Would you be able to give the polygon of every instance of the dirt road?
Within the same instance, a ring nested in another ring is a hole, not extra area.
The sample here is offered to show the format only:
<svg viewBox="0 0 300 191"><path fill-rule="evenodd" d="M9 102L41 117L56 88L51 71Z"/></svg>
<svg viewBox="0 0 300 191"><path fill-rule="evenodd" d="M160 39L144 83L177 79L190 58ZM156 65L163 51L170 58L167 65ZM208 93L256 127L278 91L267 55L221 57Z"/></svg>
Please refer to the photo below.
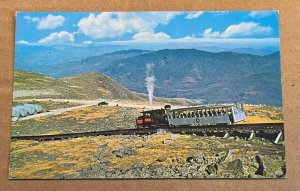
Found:
<svg viewBox="0 0 300 191"><path fill-rule="evenodd" d="M21 118L18 119L19 121L31 119L38 117L41 117L53 115L58 115L68 111L72 111L73 110L82 108L96 105L100 102L97 100L92 101L74 100L60 99L51 99L51 101L56 102L63 102L70 101L68 102L78 103L82 104L82 105L66 108L57 109L55 110L51 110L48 112L41 113L33 115L28 116ZM40 99L33 99L36 101L49 101L49 99L42 100Z"/></svg>
<svg viewBox="0 0 300 191"><path fill-rule="evenodd" d="M33 119L34 118L47 116L54 115L58 115L68 111L70 111L87 107L98 105L98 103L103 101L107 102L109 106L129 107L138 108L149 109L158 109L163 108L163 105L155 105L151 106L146 103L131 103L127 101L123 100L107 100L103 99L91 100L86 100L66 99L29 99L32 101L38 101L42 102L43 101L62 102L64 102L77 103L82 105L67 108L63 108L54 110L51 110L48 112L41 113L20 118L18 120L22 121L23 120Z"/></svg>

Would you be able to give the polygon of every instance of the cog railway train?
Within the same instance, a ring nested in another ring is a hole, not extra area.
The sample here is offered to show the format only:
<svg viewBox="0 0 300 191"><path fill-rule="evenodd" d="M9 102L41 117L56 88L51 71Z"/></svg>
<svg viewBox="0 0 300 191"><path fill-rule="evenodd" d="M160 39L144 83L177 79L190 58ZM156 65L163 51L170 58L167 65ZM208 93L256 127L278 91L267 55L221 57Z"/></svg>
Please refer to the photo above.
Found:
<svg viewBox="0 0 300 191"><path fill-rule="evenodd" d="M243 105L242 103L236 103L234 104L206 105L198 106L194 107L190 107L175 109L171 109L171 105L166 105L164 108L155 110L143 111L141 116L136 119L136 125L138 128L161 127L172 127L195 126L215 125L222 124L234 124L241 121L245 120L246 116Z"/></svg>

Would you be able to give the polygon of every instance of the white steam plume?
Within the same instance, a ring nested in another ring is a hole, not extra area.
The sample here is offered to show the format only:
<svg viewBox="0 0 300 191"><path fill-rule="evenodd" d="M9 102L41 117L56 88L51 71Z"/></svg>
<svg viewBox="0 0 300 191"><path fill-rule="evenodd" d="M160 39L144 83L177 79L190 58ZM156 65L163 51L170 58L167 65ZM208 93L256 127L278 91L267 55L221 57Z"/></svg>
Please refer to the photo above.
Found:
<svg viewBox="0 0 300 191"><path fill-rule="evenodd" d="M148 93L149 102L152 107L153 101L153 95L155 86L154 82L155 84L155 77L153 73L154 73L153 70L154 64L152 63L150 64L146 64L147 71L146 74L147 75L145 81L146 79L146 85Z"/></svg>

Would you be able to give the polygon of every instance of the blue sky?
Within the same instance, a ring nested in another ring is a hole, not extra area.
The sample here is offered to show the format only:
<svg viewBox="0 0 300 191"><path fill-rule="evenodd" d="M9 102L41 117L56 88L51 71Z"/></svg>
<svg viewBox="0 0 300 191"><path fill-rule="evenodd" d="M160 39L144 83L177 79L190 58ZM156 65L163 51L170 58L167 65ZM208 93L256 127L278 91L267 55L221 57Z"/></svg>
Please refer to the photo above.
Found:
<svg viewBox="0 0 300 191"><path fill-rule="evenodd" d="M45 45L49 46L54 45L91 45L107 43L112 44L121 44L166 43L191 43L220 42L233 42L245 44L263 44L267 46L275 46L279 44L279 34L278 11L233 11L205 12L199 11L197 12L116 12L112 13L108 12L43 12L18 12L16 16L16 44L29 45Z"/></svg>

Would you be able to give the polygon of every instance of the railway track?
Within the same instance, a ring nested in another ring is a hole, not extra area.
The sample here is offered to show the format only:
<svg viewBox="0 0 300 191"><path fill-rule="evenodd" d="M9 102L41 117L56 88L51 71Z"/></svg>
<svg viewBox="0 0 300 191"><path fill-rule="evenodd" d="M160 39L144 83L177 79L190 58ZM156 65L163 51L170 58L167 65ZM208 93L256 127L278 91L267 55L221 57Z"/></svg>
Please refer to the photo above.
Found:
<svg viewBox="0 0 300 191"><path fill-rule="evenodd" d="M176 133L197 133L216 132L214 133L221 132L228 133L232 132L247 133L253 133L261 131L266 132L278 132L281 136L284 129L283 123L259 123L257 124L246 124L224 125L217 125L186 127L159 127L155 128L135 129L112 130L110 131L97 131L93 132L73 133L65 134L49 135L27 136L11 136L12 140L29 140L44 141L59 140L75 138L84 137L91 137L103 135L103 136L118 135L126 135L139 134L139 135L156 133L160 128L167 132ZM278 136L276 139L278 143L278 139Z"/></svg>

